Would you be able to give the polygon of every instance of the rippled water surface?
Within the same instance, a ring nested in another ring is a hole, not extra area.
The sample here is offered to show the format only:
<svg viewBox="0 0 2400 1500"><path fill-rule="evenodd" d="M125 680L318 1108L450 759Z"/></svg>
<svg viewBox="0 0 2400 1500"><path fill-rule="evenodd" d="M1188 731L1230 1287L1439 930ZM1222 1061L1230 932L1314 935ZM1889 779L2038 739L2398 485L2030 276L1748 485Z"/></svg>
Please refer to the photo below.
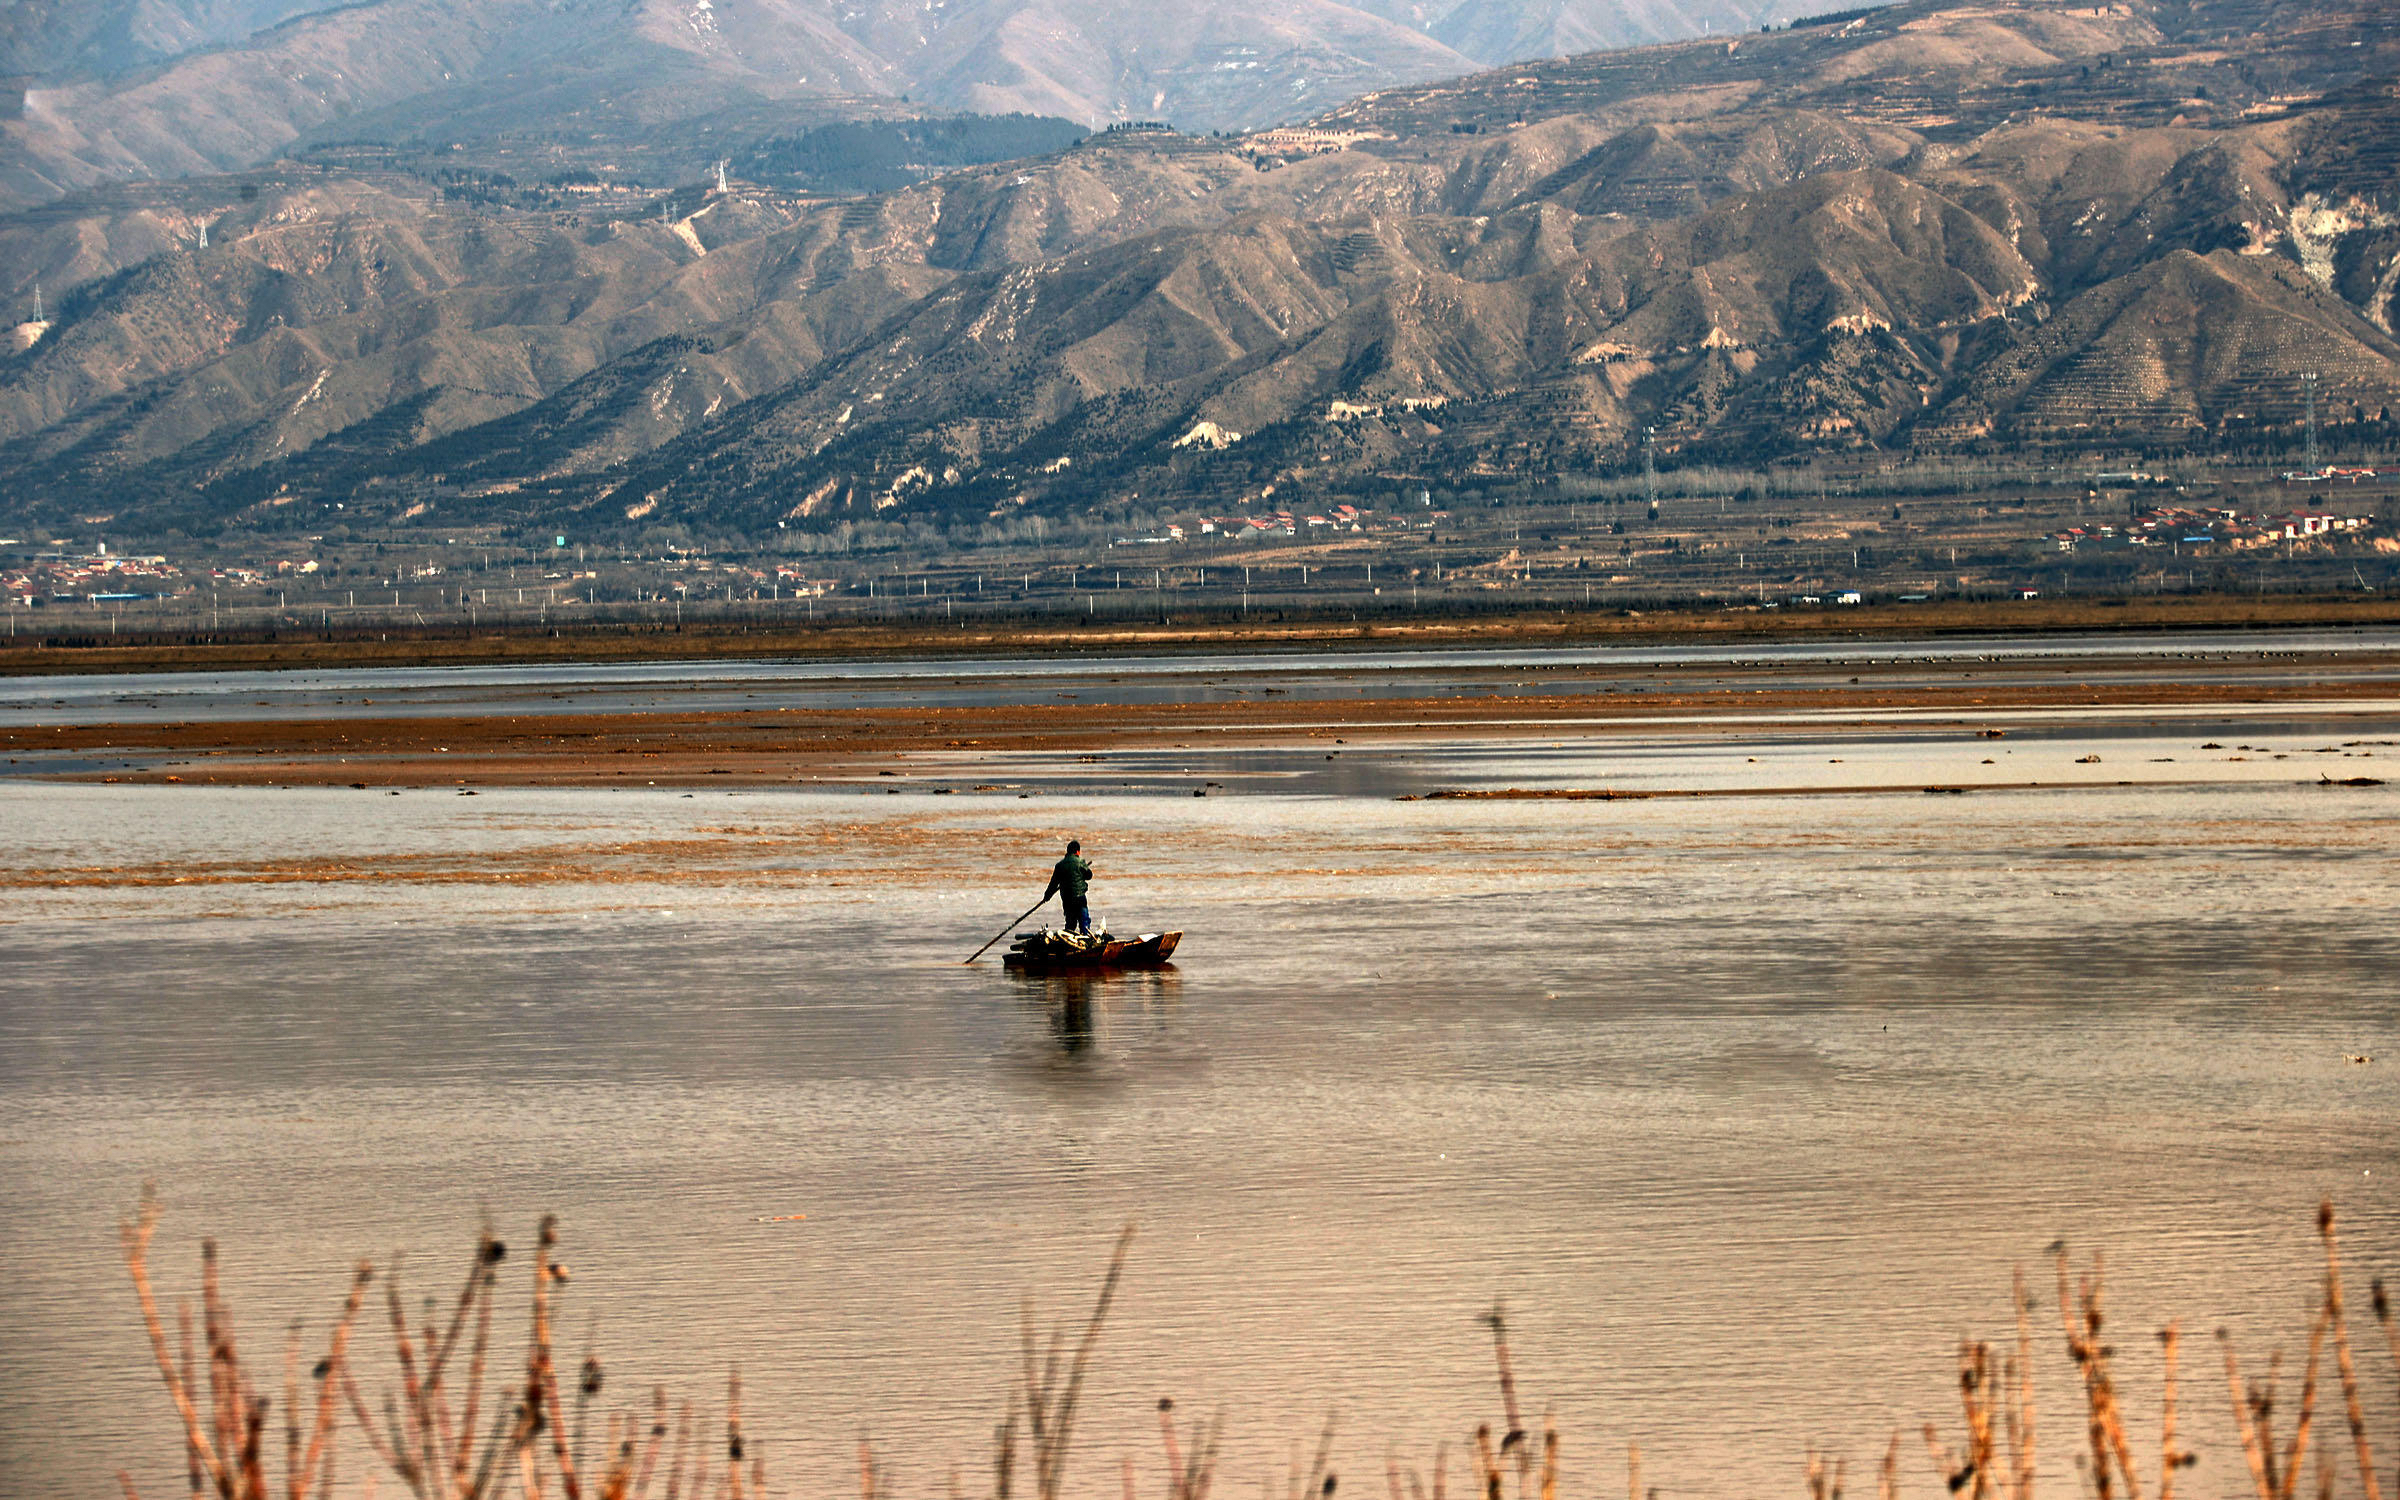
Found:
<svg viewBox="0 0 2400 1500"><path fill-rule="evenodd" d="M1506 1298L1527 1402L1557 1408L1570 1495L1621 1493L1628 1440L1664 1495L1794 1493L1808 1444L1847 1452L1858 1488L1898 1426L1910 1493L1934 1493L1917 1423L1955 1424L1955 1339L2006 1332L2014 1265L2048 1296L2047 1243L2106 1249L2131 1404L2148 1428L2158 1324L2187 1326L2185 1420L2203 1456L2187 1494L2241 1490L2211 1330L2225 1322L2252 1359L2305 1340L2317 1200L2341 1204L2353 1265L2400 1274L2400 789L2312 787L2321 764L2219 766L2213 783L1614 802L1395 801L1392 785L1588 785L1580 748L1457 743L1388 752L1377 777L1241 783L1226 797L1060 791L1034 798L490 790L480 796L0 783L0 1350L0 1491L99 1497L126 1464L150 1495L180 1491L180 1463L113 1241L145 1178L162 1186L164 1270L187 1287L199 1235L219 1235L249 1344L272 1365L286 1319L325 1324L353 1256L407 1249L418 1287L446 1288L483 1212L520 1243L544 1210L564 1218L568 1339L596 1339L620 1394L656 1380L705 1396L738 1364L779 1494L844 1494L862 1436L910 1500L978 1482L1012 1368L1019 1297L1066 1315L1087 1299L1118 1225L1141 1225L1123 1304L1101 1347L1070 1491L1113 1498L1129 1454L1143 1495L1163 1494L1154 1403L1227 1416L1226 1493L1247 1495L1332 1413L1344 1485L1381 1485L1388 1446L1419 1467L1500 1413L1479 1312ZM1091 846L1097 908L1118 930L1185 929L1178 969L1098 983L1029 982L962 958L1027 902L1068 834ZM1991 749L1956 742L1615 741L1616 773L1723 787L1858 755L1816 778L1965 777ZM2060 727L2040 756L2193 757L2212 725ZM2046 1467L2072 1493L2067 1370L2045 1311ZM2392 1372L2367 1364L2386 1433Z"/></svg>

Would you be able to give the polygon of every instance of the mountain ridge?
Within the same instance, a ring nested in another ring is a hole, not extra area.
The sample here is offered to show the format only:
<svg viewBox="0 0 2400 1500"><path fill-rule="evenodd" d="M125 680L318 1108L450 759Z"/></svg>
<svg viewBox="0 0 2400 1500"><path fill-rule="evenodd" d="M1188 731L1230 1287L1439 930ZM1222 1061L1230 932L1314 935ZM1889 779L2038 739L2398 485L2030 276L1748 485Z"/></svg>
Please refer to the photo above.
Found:
<svg viewBox="0 0 2400 1500"><path fill-rule="evenodd" d="M1435 34L1456 12L1328 0L1207 0L1169 13L1102 0L960 0L935 8L892 0L448 0L115 0L92 11L22 0L0 42L19 80L21 107L0 121L0 206L27 206L108 182L238 171L333 137L484 139L608 127L698 130L729 101L853 104L870 114L896 101L969 112L1054 114L1088 125L1162 117L1194 129L1247 128L1304 117L1369 89L1451 76L1531 50L1628 42L1750 24L1764 0L1466 0L1484 16L1455 46Z"/></svg>
<svg viewBox="0 0 2400 1500"><path fill-rule="evenodd" d="M426 178L297 165L200 214L166 201L0 219L0 247L76 246L99 274L32 348L0 366L0 514L141 513L188 529L416 511L466 521L776 529L886 516L979 524L1163 497L1227 507L1295 486L1383 485L1422 472L1542 473L1623 465L1647 438L1668 463L1847 452L2161 452L2289 440L2309 372L2329 420L2388 426L2400 395L2400 215L2386 171L2400 145L2400 29L2378 12L2272 3L1951 6L1922 0L1815 27L1544 62L1361 97L1300 126L1220 137L1116 129L1039 158L959 167L869 198L824 199L737 182L668 203L666 218L524 211L441 197ZM212 211L212 249L138 253Z"/></svg>

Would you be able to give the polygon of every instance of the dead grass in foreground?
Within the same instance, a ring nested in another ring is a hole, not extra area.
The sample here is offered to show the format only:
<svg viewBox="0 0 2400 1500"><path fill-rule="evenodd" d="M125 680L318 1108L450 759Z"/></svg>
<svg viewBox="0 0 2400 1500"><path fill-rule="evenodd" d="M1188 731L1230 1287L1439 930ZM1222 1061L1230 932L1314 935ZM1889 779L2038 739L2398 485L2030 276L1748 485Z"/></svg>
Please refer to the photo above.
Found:
<svg viewBox="0 0 2400 1500"><path fill-rule="evenodd" d="M303 1379L300 1327L293 1325L283 1353L281 1421L255 1362L242 1355L219 1281L216 1242L202 1242L199 1314L179 1304L171 1344L148 1268L160 1204L147 1189L136 1218L121 1227L124 1252L158 1369L182 1425L189 1494L227 1500L306 1500L334 1495L345 1416L368 1452L360 1493L371 1498L387 1473L419 1500L545 1500L554 1492L566 1500L765 1500L765 1452L744 1434L739 1373L730 1374L721 1418L655 1388L647 1404L605 1406L605 1367L590 1354L564 1390L555 1352L555 1322L569 1282L554 1217L542 1220L531 1258L522 1361L495 1354L492 1339L505 1246L488 1228L478 1237L457 1294L446 1306L428 1297L412 1324L396 1264L381 1271L362 1259L323 1353ZM2323 1203L2316 1219L2325 1258L2295 1407L2286 1409L2282 1351L2269 1354L2264 1377L2245 1376L2229 1333L2218 1329L2228 1398L2255 1500L2296 1500L2312 1466L2317 1500L2347 1493L2383 1500L2350 1333L2333 1204ZM2198 1459L2177 1437L2179 1325L2158 1332L2162 1379L2154 1442L2140 1436L2117 1396L2116 1349L2106 1341L2101 1258L2077 1274L2063 1244L2054 1245L2060 1335L2081 1401L2067 1421L2079 1489L2102 1500L2174 1500L2177 1475ZM2034 1300L2019 1269L2013 1343L1963 1342L1958 1353L1961 1424L1956 1442L1928 1421L1920 1433L1943 1491L1975 1500L2037 1500ZM1030 1300L1022 1311L1022 1376L1009 1390L990 1454L990 1500L1061 1500L1081 1391L1135 1236L1126 1226L1081 1331L1038 1337ZM1467 1499L1558 1500L1560 1437L1551 1413L1532 1434L1518 1399L1504 1309L1485 1316L1492 1335L1504 1425L1478 1424L1461 1458ZM1179 1427L1172 1399L1157 1403L1168 1500L1206 1500L1216 1475L1223 1418ZM368 1401L351 1349L373 1284L381 1280L392 1364L379 1400ZM1449 1500L1449 1445L1441 1445L1428 1476L1386 1456L1387 1500ZM1295 1456L1287 1500L1334 1500L1330 1421L1304 1471ZM1848 1477L1844 1460L1810 1450L1795 1472L1809 1500L1841 1500ZM1878 1500L1899 1500L1903 1435L1895 1430L1876 1473ZM2400 1374L2400 1336L2382 1280L2372 1282L2372 1313ZM2329 1344L2344 1432L2319 1438ZM858 1452L860 1500L881 1500L879 1457L864 1441ZM1628 1500L1650 1500L1637 1443L1627 1451ZM1124 1500L1136 1497L1131 1458L1121 1474ZM951 1469L949 1500L964 1500L958 1469ZM141 1500L130 1474L118 1473L127 1500Z"/></svg>

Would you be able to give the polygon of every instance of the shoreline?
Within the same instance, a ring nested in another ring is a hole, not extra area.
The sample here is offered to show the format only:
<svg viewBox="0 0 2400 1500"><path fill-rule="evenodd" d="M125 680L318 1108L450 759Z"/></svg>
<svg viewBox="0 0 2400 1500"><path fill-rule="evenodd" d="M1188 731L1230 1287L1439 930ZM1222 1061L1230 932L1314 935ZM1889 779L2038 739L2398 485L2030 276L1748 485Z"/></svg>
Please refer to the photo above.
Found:
<svg viewBox="0 0 2400 1500"><path fill-rule="evenodd" d="M2400 624L2400 599L2366 596L2203 595L1933 602L1766 610L1750 606L1643 611L1539 607L1492 615L1369 614L1343 604L1254 611L1274 617L1078 623L1047 616L1012 622L795 624L787 621L706 621L673 626L628 621L513 628L432 625L380 630L307 628L226 633L206 638L178 632L128 638L96 635L0 641L0 678L348 667L415 667L527 663L1080 655L1132 650L1154 653L1527 646L1735 641L1874 640L1908 637L2138 633L2291 628L2352 628Z"/></svg>
<svg viewBox="0 0 2400 1500"><path fill-rule="evenodd" d="M1991 739L2008 737L1990 724L1999 715L2291 705L2296 709L2390 714L2400 692L2391 680L2323 681L2301 672L2271 683L2194 668L2192 679L2016 680L1970 661L1926 679L1921 667L1905 682L1808 686L1756 670L1707 689L1186 702L833 707L813 706L678 712L610 711L70 723L0 727L0 751L12 779L90 783L354 786L718 787L879 785L888 790L983 791L1014 757L1079 752L1096 764L1121 751L1295 749L1339 753L1461 736L1492 740L1602 737L1656 729L1662 717L1702 726L1811 714L1816 732L1892 733L1894 712L1932 715Z"/></svg>

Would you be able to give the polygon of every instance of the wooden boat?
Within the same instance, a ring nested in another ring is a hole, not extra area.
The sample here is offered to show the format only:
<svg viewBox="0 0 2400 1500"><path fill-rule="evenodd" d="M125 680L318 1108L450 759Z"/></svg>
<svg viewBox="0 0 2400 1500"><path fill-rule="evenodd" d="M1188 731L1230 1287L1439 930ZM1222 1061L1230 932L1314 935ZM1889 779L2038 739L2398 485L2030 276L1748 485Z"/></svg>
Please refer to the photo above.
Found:
<svg viewBox="0 0 2400 1500"><path fill-rule="evenodd" d="M1018 935L1003 959L1005 968L1040 973L1082 972L1107 969L1149 968L1165 965L1175 951L1182 935L1179 931L1147 934L1131 939L1120 939L1104 934L1086 935L1048 929Z"/></svg>

